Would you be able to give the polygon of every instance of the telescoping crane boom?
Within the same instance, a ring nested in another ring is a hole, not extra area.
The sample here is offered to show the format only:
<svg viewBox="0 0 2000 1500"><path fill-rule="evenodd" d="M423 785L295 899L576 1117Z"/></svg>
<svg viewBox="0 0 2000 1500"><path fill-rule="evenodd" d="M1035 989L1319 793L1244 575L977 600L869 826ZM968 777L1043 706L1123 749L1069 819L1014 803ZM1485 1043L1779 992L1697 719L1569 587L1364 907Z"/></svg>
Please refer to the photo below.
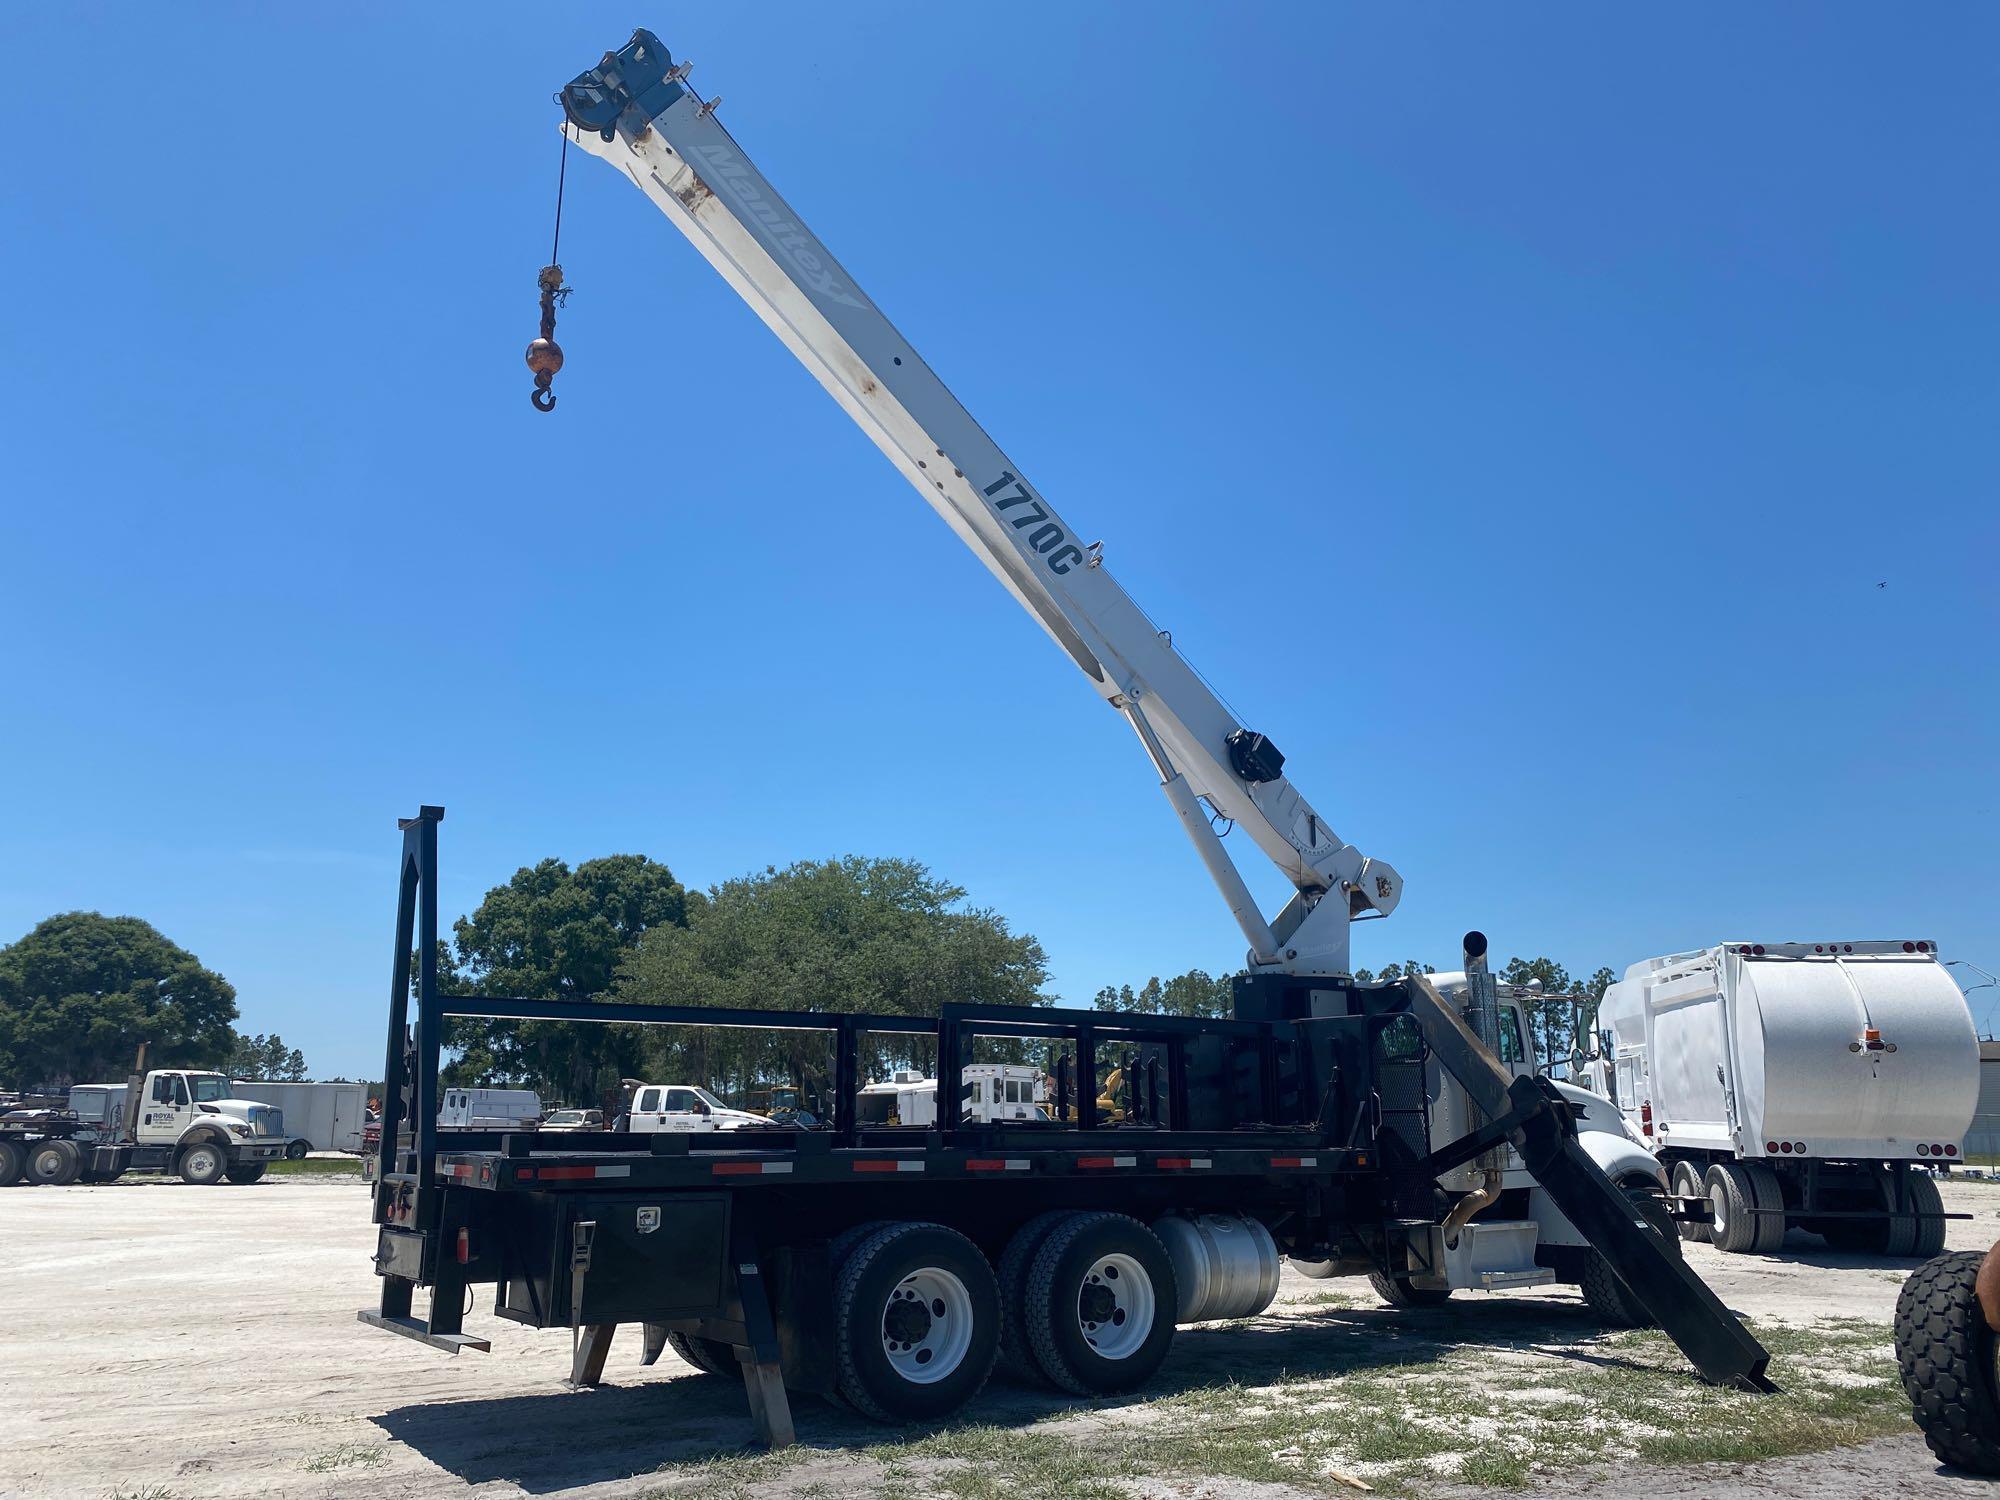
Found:
<svg viewBox="0 0 2000 1500"><path fill-rule="evenodd" d="M565 87L560 95L570 139L626 173L764 321L1131 725L1158 773L1166 797L1248 940L1250 971L1307 976L1348 973L1350 920L1392 912L1402 894L1398 873L1338 837L1283 773L1284 758L1268 739L1243 727L1104 568L1097 545L1086 545L957 400L735 143L652 32L639 30L629 44ZM1213 827L1218 816L1243 829L1292 884L1296 893L1276 916L1266 919Z"/></svg>

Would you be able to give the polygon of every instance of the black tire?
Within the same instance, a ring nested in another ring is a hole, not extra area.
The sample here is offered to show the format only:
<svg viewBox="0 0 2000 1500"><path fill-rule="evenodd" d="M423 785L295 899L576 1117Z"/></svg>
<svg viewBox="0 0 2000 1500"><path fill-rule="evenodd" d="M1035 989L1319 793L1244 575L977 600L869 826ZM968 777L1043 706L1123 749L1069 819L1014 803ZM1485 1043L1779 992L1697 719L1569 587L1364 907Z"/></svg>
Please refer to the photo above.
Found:
<svg viewBox="0 0 2000 1500"><path fill-rule="evenodd" d="M1707 1195L1702 1173L1695 1163L1684 1160L1675 1164L1671 1176L1672 1190L1675 1196L1701 1198ZM1683 1220L1677 1222L1678 1237L1687 1242L1706 1241L1709 1237L1707 1225L1701 1223Z"/></svg>
<svg viewBox="0 0 2000 1500"><path fill-rule="evenodd" d="M2000 1370L1996 1370L1996 1336L1985 1322L1973 1288L1983 1256L1977 1252L1959 1252L1936 1257L1912 1274L1899 1293L1894 1322L1895 1345L1902 1379L1917 1424L1932 1452L1945 1463L1979 1474L2000 1475Z"/></svg>
<svg viewBox="0 0 2000 1500"><path fill-rule="evenodd" d="M957 1410L983 1387L999 1353L999 1296L993 1270L975 1244L956 1231L935 1223L888 1223L850 1245L834 1276L835 1373L838 1393L859 1412L880 1422L938 1420ZM945 1372L937 1376L924 1366L934 1354Z"/></svg>
<svg viewBox="0 0 2000 1500"><path fill-rule="evenodd" d="M1781 1248L1789 1222L1782 1211L1785 1205L1783 1187L1774 1168L1768 1162L1751 1162L1744 1165L1756 1208L1767 1211L1751 1216L1754 1233L1751 1254L1776 1254Z"/></svg>
<svg viewBox="0 0 2000 1500"><path fill-rule="evenodd" d="M1072 1215L1049 1232L1034 1257L1027 1278L1026 1332L1041 1372L1057 1387L1084 1396L1126 1392L1146 1383L1164 1360L1172 1343L1179 1300L1171 1262L1158 1238L1140 1221L1113 1212L1083 1212Z"/></svg>
<svg viewBox="0 0 2000 1500"><path fill-rule="evenodd" d="M1704 1177L1706 1191L1711 1201L1714 1217L1709 1229L1710 1242L1717 1248L1729 1253L1751 1253L1757 1242L1756 1216L1751 1211L1758 1202L1751 1178L1743 1166L1735 1162L1722 1162L1709 1166Z"/></svg>
<svg viewBox="0 0 2000 1500"><path fill-rule="evenodd" d="M25 1154L20 1144L10 1140L0 1140L0 1187L15 1185L21 1181L25 1165Z"/></svg>
<svg viewBox="0 0 2000 1500"><path fill-rule="evenodd" d="M182 1149L176 1161L176 1173L184 1182L195 1185L213 1185L223 1179L228 1163L226 1148L212 1141L197 1141Z"/></svg>
<svg viewBox="0 0 2000 1500"><path fill-rule="evenodd" d="M704 1374L715 1376L730 1376L738 1374L740 1369L733 1347L721 1341L671 1330L667 1335L667 1344L682 1360Z"/></svg>
<svg viewBox="0 0 2000 1500"><path fill-rule="evenodd" d="M1941 1215L1943 1211L1941 1195L1934 1179L1925 1173L1910 1171L1905 1178L1905 1197L1914 1214L1895 1215L1890 1218L1884 1252L1889 1256L1931 1258L1943 1251L1945 1222L1941 1217L1918 1217L1914 1215Z"/></svg>
<svg viewBox="0 0 2000 1500"><path fill-rule="evenodd" d="M267 1170L267 1164L262 1162L231 1165L225 1169L226 1180L231 1184L250 1185L262 1180Z"/></svg>
<svg viewBox="0 0 2000 1500"><path fill-rule="evenodd" d="M309 1143L302 1139L294 1139L287 1144L284 1154L286 1160L302 1160L309 1154Z"/></svg>
<svg viewBox="0 0 2000 1500"><path fill-rule="evenodd" d="M1047 1379L1035 1358L1027 1330L1026 1313L1028 1297L1027 1280L1033 1260L1051 1230L1075 1211L1055 1210L1033 1218L1010 1237L997 1266L1000 1315L1001 1356L1015 1372L1039 1383Z"/></svg>
<svg viewBox="0 0 2000 1500"><path fill-rule="evenodd" d="M27 1151L24 1166L24 1175L27 1181L36 1185L65 1186L75 1182L81 1172L83 1154L73 1141L63 1138L49 1138L34 1143Z"/></svg>
<svg viewBox="0 0 2000 1500"><path fill-rule="evenodd" d="M1586 1303L1607 1326L1622 1328L1654 1327L1656 1321L1600 1252L1591 1249L1586 1255L1578 1285ZM1620 1184L1637 1214L1645 1220L1675 1261L1683 1258L1682 1243L1657 1183L1641 1180Z"/></svg>
<svg viewBox="0 0 2000 1500"><path fill-rule="evenodd" d="M1379 1270L1369 1271L1367 1278L1370 1285L1384 1302L1399 1309L1421 1309L1442 1306L1451 1296L1450 1288L1431 1288L1415 1286L1408 1277L1395 1277Z"/></svg>
<svg viewBox="0 0 2000 1500"><path fill-rule="evenodd" d="M1291 1267L1304 1277L1317 1280L1330 1279L1336 1275L1336 1262L1330 1259L1322 1261L1308 1261L1295 1258L1287 1258Z"/></svg>

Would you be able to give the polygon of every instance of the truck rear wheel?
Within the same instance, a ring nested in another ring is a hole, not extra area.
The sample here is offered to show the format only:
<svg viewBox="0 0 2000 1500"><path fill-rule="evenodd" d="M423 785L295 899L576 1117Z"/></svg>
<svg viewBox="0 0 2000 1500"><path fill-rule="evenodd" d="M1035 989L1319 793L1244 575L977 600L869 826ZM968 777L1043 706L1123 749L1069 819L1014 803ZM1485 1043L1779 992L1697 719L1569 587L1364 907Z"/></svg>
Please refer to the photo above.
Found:
<svg viewBox="0 0 2000 1500"><path fill-rule="evenodd" d="M1608 1326L1625 1328L1652 1327L1656 1321L1599 1251L1588 1250L1578 1285L1586 1303ZM1629 1203L1660 1240L1664 1249L1677 1261L1683 1258L1680 1238L1657 1185L1647 1180L1622 1184Z"/></svg>
<svg viewBox="0 0 2000 1500"><path fill-rule="evenodd" d="M1752 1211L1761 1205L1761 1196L1748 1169L1739 1162L1721 1162L1710 1166L1705 1175L1705 1186L1712 1205L1713 1219L1709 1230L1711 1243L1727 1253L1750 1253L1758 1247L1759 1235L1758 1216Z"/></svg>
<svg viewBox="0 0 2000 1500"><path fill-rule="evenodd" d="M228 1182L240 1185L255 1184L266 1175L267 1163L248 1163L227 1166L225 1173Z"/></svg>
<svg viewBox="0 0 2000 1500"><path fill-rule="evenodd" d="M704 1374L722 1376L736 1374L739 1367L732 1347L720 1341L676 1331L669 1331L666 1337L667 1344L682 1360Z"/></svg>
<svg viewBox="0 0 2000 1500"><path fill-rule="evenodd" d="M294 1139L288 1143L284 1154L286 1160L302 1160L307 1156L310 1148L309 1143L303 1139Z"/></svg>
<svg viewBox="0 0 2000 1500"><path fill-rule="evenodd" d="M1942 1197L1935 1180L1925 1173L1911 1172L1906 1175L1905 1195L1914 1215L1896 1215L1889 1220L1884 1252L1889 1255L1929 1258L1943 1251L1946 1221L1939 1217L1943 1212Z"/></svg>
<svg viewBox="0 0 2000 1500"><path fill-rule="evenodd" d="M1051 1229L1071 1215L1072 1210L1049 1211L1030 1220L1010 1237L998 1263L997 1274L1000 1302L1000 1335L1002 1356L1015 1371L1036 1381L1046 1379L1033 1354L1026 1323L1027 1279L1034 1259Z"/></svg>
<svg viewBox="0 0 2000 1500"><path fill-rule="evenodd" d="M1675 1164L1671 1176L1672 1193L1677 1197L1702 1198L1708 1195L1701 1171L1692 1161L1682 1161ZM1707 1240L1709 1236L1708 1226L1699 1222L1683 1220L1677 1222L1678 1238L1691 1242Z"/></svg>
<svg viewBox="0 0 2000 1500"><path fill-rule="evenodd" d="M1112 1212L1077 1212L1051 1228L1032 1260L1024 1318L1029 1344L1044 1375L1059 1388L1084 1396L1130 1391L1151 1378L1170 1350L1179 1300L1171 1261L1157 1236L1138 1220Z"/></svg>
<svg viewBox="0 0 2000 1500"><path fill-rule="evenodd" d="M210 1185L219 1182L224 1176L227 1166L227 1157L222 1147L210 1141L198 1141L183 1149L177 1161L176 1172L184 1182L195 1185Z"/></svg>
<svg viewBox="0 0 2000 1500"><path fill-rule="evenodd" d="M26 1152L25 1175L30 1184L64 1186L74 1182L81 1173L82 1153L73 1142L61 1137L39 1141Z"/></svg>
<svg viewBox="0 0 2000 1500"><path fill-rule="evenodd" d="M952 1229L928 1222L891 1223L850 1244L834 1275L835 1372L839 1394L862 1414L881 1421L934 1420L948 1415L973 1397L987 1380L999 1350L999 1294L992 1269L976 1245Z"/></svg>
<svg viewBox="0 0 2000 1500"><path fill-rule="evenodd" d="M0 1139L0 1187L15 1185L21 1180L25 1164L25 1157L22 1147L14 1141Z"/></svg>
<svg viewBox="0 0 2000 1500"><path fill-rule="evenodd" d="M1906 1281L1897 1300L1893 1336L1904 1388L1912 1404L1913 1416L1932 1452L1944 1462L1980 1474L2000 1476L2000 1353L1994 1332L1987 1326L1975 1294L1975 1279L1984 1256L1977 1252L1959 1252L1933 1258Z"/></svg>

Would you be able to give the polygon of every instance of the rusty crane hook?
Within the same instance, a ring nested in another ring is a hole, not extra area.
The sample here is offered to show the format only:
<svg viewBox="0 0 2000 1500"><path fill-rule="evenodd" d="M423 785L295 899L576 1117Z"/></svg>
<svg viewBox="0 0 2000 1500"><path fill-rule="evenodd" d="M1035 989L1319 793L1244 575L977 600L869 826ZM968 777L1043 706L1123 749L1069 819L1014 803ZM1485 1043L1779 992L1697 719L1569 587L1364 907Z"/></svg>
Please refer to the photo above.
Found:
<svg viewBox="0 0 2000 1500"><path fill-rule="evenodd" d="M526 349L526 362L536 378L530 401L539 411L552 411L557 401L550 389L553 377L563 366L563 353L554 339L556 308L571 290L563 284L563 272L559 264L550 264L542 269L538 277L540 292L540 334Z"/></svg>

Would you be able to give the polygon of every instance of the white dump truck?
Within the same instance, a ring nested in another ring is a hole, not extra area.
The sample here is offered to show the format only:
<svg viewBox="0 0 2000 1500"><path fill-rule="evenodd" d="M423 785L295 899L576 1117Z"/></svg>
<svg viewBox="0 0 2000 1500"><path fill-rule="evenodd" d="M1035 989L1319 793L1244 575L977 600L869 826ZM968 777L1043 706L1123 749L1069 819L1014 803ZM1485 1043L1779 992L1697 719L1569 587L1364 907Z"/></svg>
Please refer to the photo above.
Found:
<svg viewBox="0 0 2000 1500"><path fill-rule="evenodd" d="M1928 940L1786 943L1733 942L1635 963L1602 997L1593 1084L1654 1147L1679 1194L1707 1193L1714 1209L1707 1236L1726 1251L1770 1253L1793 1226L1821 1235L1835 1249L1927 1258L1942 1249L1946 1217L1931 1169L1959 1161L1979 1090L1979 1047L1967 1004Z"/></svg>
<svg viewBox="0 0 2000 1500"><path fill-rule="evenodd" d="M272 1161L283 1158L287 1141L282 1110L239 1097L226 1075L199 1070L154 1070L120 1084L84 1084L70 1088L67 1109L22 1110L0 1117L0 1187L20 1182L61 1187L77 1181L108 1182L128 1172L171 1174L193 1184L256 1183Z"/></svg>

